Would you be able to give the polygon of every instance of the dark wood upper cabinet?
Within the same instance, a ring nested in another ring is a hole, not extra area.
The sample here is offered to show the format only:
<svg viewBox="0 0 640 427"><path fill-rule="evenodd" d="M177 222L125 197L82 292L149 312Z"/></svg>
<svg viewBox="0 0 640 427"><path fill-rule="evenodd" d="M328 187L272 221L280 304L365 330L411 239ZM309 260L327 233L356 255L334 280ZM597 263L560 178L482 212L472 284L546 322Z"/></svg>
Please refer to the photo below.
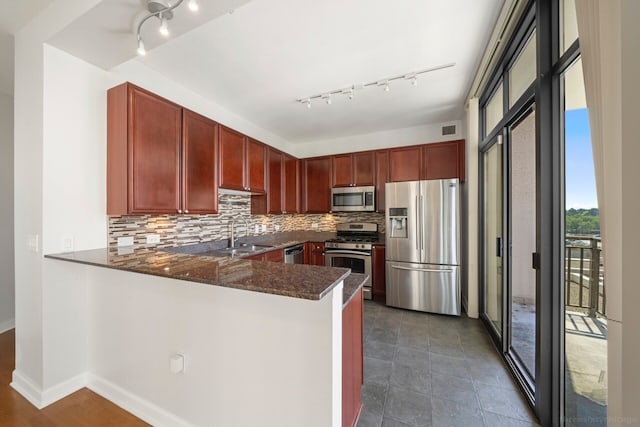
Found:
<svg viewBox="0 0 640 427"><path fill-rule="evenodd" d="M222 188L242 191L246 191L245 178L245 171L246 145L245 143L246 137L242 134L236 131L220 125L219 130L219 184Z"/></svg>
<svg viewBox="0 0 640 427"><path fill-rule="evenodd" d="M268 149L268 180L267 203L267 213L274 214L282 213L283 209L282 204L282 194L283 190L282 181L283 170L282 163L282 156L280 151L273 149Z"/></svg>
<svg viewBox="0 0 640 427"><path fill-rule="evenodd" d="M405 147L389 149L389 182L411 181L420 180L421 176L421 146L412 146L410 147Z"/></svg>
<svg viewBox="0 0 640 427"><path fill-rule="evenodd" d="M332 156L333 169L332 178L332 186L335 187L361 186L366 185L374 185L374 152L358 152L360 153L336 155Z"/></svg>
<svg viewBox="0 0 640 427"><path fill-rule="evenodd" d="M325 213L329 212L331 207L330 198L330 191L332 184L332 159L329 155L325 157L310 158L303 161L303 173L302 171L303 185L302 191L303 197L303 213Z"/></svg>
<svg viewBox="0 0 640 427"><path fill-rule="evenodd" d="M299 204L300 195L299 186L299 177L300 161L294 157L283 153L282 155L284 166L283 189L283 209L285 213L299 213L300 209Z"/></svg>
<svg viewBox="0 0 640 427"><path fill-rule="evenodd" d="M267 146L258 141L248 138L246 152L246 171L247 179L246 183L249 190L253 192L264 192L266 189L265 181L266 171L266 160Z"/></svg>
<svg viewBox="0 0 640 427"><path fill-rule="evenodd" d="M183 109L182 129L183 141L182 172L182 208L184 214L210 214L217 213L218 201L217 170L217 128L218 124L209 119L191 111Z"/></svg>
<svg viewBox="0 0 640 427"><path fill-rule="evenodd" d="M108 90L107 98L107 215L180 213L181 209L181 151L182 107L133 85L126 83Z"/></svg>
<svg viewBox="0 0 640 427"><path fill-rule="evenodd" d="M465 151L464 140L453 141L423 145L423 179L437 179L458 178L463 182L465 178Z"/></svg>
<svg viewBox="0 0 640 427"><path fill-rule="evenodd" d="M353 173L353 184L356 186L375 185L375 168L374 163L375 159L374 152L370 151L355 153L352 155Z"/></svg>
<svg viewBox="0 0 640 427"><path fill-rule="evenodd" d="M266 149L265 145L225 126L220 125L219 136L220 157L219 164L219 186L226 189L265 193Z"/></svg>
<svg viewBox="0 0 640 427"><path fill-rule="evenodd" d="M352 154L343 154L341 155L336 155L332 156L332 169L333 173L332 186L335 187L343 187L352 186L353 182L352 177Z"/></svg>
<svg viewBox="0 0 640 427"><path fill-rule="evenodd" d="M375 151L375 175L376 197L376 211L384 213L385 211L385 185L389 180L389 150Z"/></svg>

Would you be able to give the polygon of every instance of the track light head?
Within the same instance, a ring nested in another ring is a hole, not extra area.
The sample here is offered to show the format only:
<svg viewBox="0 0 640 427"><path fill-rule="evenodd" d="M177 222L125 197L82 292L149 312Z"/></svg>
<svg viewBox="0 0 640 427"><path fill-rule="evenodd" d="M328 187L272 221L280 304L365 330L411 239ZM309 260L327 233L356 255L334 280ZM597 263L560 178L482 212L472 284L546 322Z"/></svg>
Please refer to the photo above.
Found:
<svg viewBox="0 0 640 427"><path fill-rule="evenodd" d="M138 40L138 44L137 51L138 55L143 56L147 55L146 54L146 51L143 40L139 37Z"/></svg>
<svg viewBox="0 0 640 427"><path fill-rule="evenodd" d="M199 5L197 1L198 0L189 0L188 3L188 8L193 12L197 12L199 9Z"/></svg>
<svg viewBox="0 0 640 427"><path fill-rule="evenodd" d="M160 34L164 36L164 37L168 37L169 35L168 23L166 18L161 15L163 14L160 15L161 23L159 30Z"/></svg>

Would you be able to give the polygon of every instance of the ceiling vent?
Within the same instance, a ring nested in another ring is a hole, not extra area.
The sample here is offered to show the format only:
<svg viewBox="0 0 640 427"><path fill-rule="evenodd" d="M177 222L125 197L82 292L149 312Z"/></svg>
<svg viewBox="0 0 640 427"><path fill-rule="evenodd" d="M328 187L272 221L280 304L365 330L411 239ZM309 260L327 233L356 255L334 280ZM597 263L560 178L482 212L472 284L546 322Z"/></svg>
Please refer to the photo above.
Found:
<svg viewBox="0 0 640 427"><path fill-rule="evenodd" d="M442 136L451 135L455 135L456 133L456 125L449 125L447 126L442 126Z"/></svg>

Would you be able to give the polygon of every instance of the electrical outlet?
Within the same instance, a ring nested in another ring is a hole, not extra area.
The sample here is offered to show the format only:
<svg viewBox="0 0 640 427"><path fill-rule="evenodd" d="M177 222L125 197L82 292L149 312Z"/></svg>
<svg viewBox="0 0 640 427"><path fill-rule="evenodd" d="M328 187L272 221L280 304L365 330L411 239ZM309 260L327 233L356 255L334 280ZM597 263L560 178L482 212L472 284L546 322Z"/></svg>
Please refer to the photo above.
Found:
<svg viewBox="0 0 640 427"><path fill-rule="evenodd" d="M62 251L65 252L72 252L74 249L74 238L69 236L62 238Z"/></svg>
<svg viewBox="0 0 640 427"><path fill-rule="evenodd" d="M313 229L317 229L319 226L319 224L314 222L314 224L313 222L311 226Z"/></svg>
<svg viewBox="0 0 640 427"><path fill-rule="evenodd" d="M257 224L255 224L254 229L254 233L256 233L256 234L260 232L260 226Z"/></svg>
<svg viewBox="0 0 640 427"><path fill-rule="evenodd" d="M267 230L267 226L266 224L262 224L261 226L261 230L262 232L266 232Z"/></svg>
<svg viewBox="0 0 640 427"><path fill-rule="evenodd" d="M275 224L274 227L275 231L279 231L280 230L280 226L279 224Z"/></svg>
<svg viewBox="0 0 640 427"><path fill-rule="evenodd" d="M134 240L133 236L129 236L125 237L119 237L117 240L117 246L131 246L134 244Z"/></svg>
<svg viewBox="0 0 640 427"><path fill-rule="evenodd" d="M149 244L156 244L160 243L160 236L156 234L146 235L146 243Z"/></svg>

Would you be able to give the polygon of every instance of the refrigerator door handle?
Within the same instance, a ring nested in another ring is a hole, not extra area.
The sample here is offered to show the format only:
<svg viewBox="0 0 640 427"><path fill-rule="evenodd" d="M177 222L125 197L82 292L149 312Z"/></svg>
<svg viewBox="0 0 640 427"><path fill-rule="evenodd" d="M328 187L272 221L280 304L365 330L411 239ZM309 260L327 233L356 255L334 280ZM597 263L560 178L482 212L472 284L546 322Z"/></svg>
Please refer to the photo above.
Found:
<svg viewBox="0 0 640 427"><path fill-rule="evenodd" d="M416 226L415 231L416 237L415 235L416 243L416 250L420 250L420 246L421 242L420 238L419 225L420 218L419 213L419 196L416 195L415 199L416 203L416 207L415 212L414 210L416 220L415 221L415 226Z"/></svg>
<svg viewBox="0 0 640 427"><path fill-rule="evenodd" d="M424 254L422 250L424 247L425 236L424 235L424 220L425 222L424 214L423 197L421 194L419 197L420 202L419 206L420 214L420 237L421 253L420 255L422 260L424 260Z"/></svg>
<svg viewBox="0 0 640 427"><path fill-rule="evenodd" d="M453 272L453 269L438 269L416 268L406 267L395 265L390 266L394 269L413 271L426 272L446 273L450 273Z"/></svg>

